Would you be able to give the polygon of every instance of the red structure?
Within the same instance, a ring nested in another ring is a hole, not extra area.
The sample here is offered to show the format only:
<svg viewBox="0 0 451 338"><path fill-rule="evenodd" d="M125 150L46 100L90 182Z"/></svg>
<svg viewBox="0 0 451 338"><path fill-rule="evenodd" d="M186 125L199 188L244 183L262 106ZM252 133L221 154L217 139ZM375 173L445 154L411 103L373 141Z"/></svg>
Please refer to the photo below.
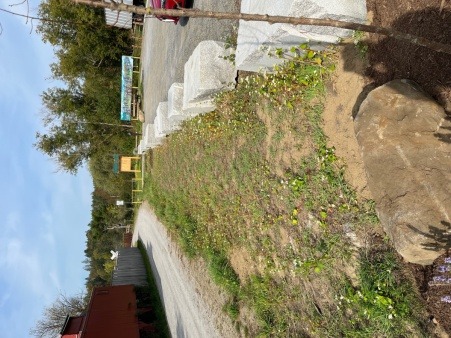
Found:
<svg viewBox="0 0 451 338"><path fill-rule="evenodd" d="M133 233L131 232L125 232L123 236L123 246L124 248L128 248L132 247L132 243Z"/></svg>
<svg viewBox="0 0 451 338"><path fill-rule="evenodd" d="M120 285L118 286L111 286L94 288L85 316L71 317L68 316L60 333L62 338L139 338L139 328L147 329L146 324L138 322L136 296L133 285Z"/></svg>

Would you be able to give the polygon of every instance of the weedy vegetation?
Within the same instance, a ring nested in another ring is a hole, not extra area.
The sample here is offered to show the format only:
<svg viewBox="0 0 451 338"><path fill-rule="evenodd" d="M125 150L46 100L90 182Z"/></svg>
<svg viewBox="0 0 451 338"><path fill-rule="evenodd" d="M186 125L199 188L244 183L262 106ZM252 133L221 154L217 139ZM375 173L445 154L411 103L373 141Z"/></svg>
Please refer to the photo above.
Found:
<svg viewBox="0 0 451 338"><path fill-rule="evenodd" d="M240 74L236 89L218 95L216 111L186 121L179 132L170 135L162 146L152 150L150 168L145 181L145 197L189 256L201 256L208 262L212 279L230 293L229 302L223 306L242 336L261 337L395 337L427 334L420 325L418 300L407 274L388 242L372 231L380 226L372 202L359 199L344 177L345 165L335 154L334 148L328 146L327 138L322 129L322 112L326 85L335 68L335 51L328 49L321 52L313 51L305 44L287 51L278 49L272 52L285 60L270 73Z"/></svg>
<svg viewBox="0 0 451 338"><path fill-rule="evenodd" d="M367 55L368 51L368 45L366 41L365 40L365 34L367 33L360 31L355 31L352 36L353 42L361 58L365 59Z"/></svg>
<svg viewBox="0 0 451 338"><path fill-rule="evenodd" d="M152 307L154 319L154 323L156 328L156 333L152 332L148 333L144 332L139 336L142 338L150 337L155 338L166 338L171 336L167 322L165 311L158 292L158 288L152 273L151 265L149 259L145 246L140 239L136 245L140 251L145 266L147 277L148 286L135 287L135 290L137 297L138 306L142 308L148 307Z"/></svg>

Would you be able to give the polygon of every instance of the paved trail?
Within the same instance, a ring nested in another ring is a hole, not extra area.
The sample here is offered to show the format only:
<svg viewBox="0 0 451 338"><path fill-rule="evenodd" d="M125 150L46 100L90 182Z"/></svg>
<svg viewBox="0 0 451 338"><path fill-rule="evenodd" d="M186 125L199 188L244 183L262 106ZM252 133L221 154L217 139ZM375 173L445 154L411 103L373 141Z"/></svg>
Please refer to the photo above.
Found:
<svg viewBox="0 0 451 338"><path fill-rule="evenodd" d="M213 309L207 305L201 297L198 286L190 275L194 271L189 271L176 245L168 237L167 230L158 220L148 204L144 203L139 210L133 238L134 243L140 238L147 249L154 275L166 313L172 337L212 338L224 336L224 331L220 334L214 323L217 319Z"/></svg>

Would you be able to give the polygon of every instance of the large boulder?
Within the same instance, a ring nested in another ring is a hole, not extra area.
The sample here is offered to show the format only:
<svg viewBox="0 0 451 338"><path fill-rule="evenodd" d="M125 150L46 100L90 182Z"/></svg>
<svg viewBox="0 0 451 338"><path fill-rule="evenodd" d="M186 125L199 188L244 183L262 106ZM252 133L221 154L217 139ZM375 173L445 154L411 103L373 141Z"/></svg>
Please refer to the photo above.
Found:
<svg viewBox="0 0 451 338"><path fill-rule="evenodd" d="M451 247L451 144L448 136L451 124L442 107L425 94L417 85L407 80L395 80L371 91L361 106L355 120L355 132L361 149L370 189L376 204L377 211L382 225L391 238L398 252L409 262L425 265L429 265L439 256Z"/></svg>
<svg viewBox="0 0 451 338"><path fill-rule="evenodd" d="M238 32L236 58L237 69L249 71L271 68L276 64L283 62L283 59L268 55L268 49L282 48L287 49L309 41L311 48L319 50L332 43L337 43L340 39L352 35L351 30L329 27L282 24L270 24L266 22L246 21L240 20ZM367 13L366 6L366 0L302 0L268 1L241 0L241 13L277 15L296 17L317 18L326 18L361 23L365 22Z"/></svg>

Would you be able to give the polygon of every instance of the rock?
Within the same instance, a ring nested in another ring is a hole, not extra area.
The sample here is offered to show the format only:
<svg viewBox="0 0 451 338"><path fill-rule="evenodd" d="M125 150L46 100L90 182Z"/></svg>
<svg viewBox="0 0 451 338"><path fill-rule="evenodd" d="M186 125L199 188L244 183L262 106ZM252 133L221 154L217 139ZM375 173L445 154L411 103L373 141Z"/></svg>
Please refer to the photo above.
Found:
<svg viewBox="0 0 451 338"><path fill-rule="evenodd" d="M429 264L451 247L451 226L450 222L451 208L451 145L449 139L440 136L451 130L451 123L443 108L430 98L415 84L406 80L395 80L373 90L363 102L355 119L355 132L361 150L371 192L375 201L378 214L385 231L391 238L397 251L409 262L425 265Z"/></svg>
<svg viewBox="0 0 451 338"><path fill-rule="evenodd" d="M138 111L138 120L143 123L145 122L145 115L143 111L139 108Z"/></svg>
<svg viewBox="0 0 451 338"><path fill-rule="evenodd" d="M192 117L195 115L183 109L183 99L184 83L173 83L168 91L168 116L169 120L174 121L183 121Z"/></svg>
<svg viewBox="0 0 451 338"><path fill-rule="evenodd" d="M136 153L134 154L138 155L141 155L145 153L148 149L150 147L146 147L145 141L142 138L139 143L137 148L136 149Z"/></svg>
<svg viewBox="0 0 451 338"><path fill-rule="evenodd" d="M238 32L236 56L236 65L238 70L255 71L270 68L285 60L275 57L268 56L268 49L282 48L287 49L309 41L311 49L321 50L330 43L336 43L342 38L353 34L350 30L329 27L292 25L288 24L271 24L264 22L246 21L240 20ZM249 13L314 18L327 18L345 21L361 23L365 22L367 13L365 0L304 0L270 1L241 0L241 13Z"/></svg>
<svg viewBox="0 0 451 338"><path fill-rule="evenodd" d="M155 137L159 138L163 137L179 129L180 121L173 121L169 120L168 115L168 102L160 102L157 108L157 110L154 125L155 123Z"/></svg>
<svg viewBox="0 0 451 338"><path fill-rule="evenodd" d="M145 128L144 139L144 145L145 149L154 148L161 144L164 137L157 137L155 133L155 128L154 124L147 124Z"/></svg>
<svg viewBox="0 0 451 338"><path fill-rule="evenodd" d="M236 80L237 72L232 62L223 58L230 55L233 51L225 48L225 43L208 40L199 43L186 63L184 69L183 110L196 114L212 111L216 108L213 99L215 94L225 90L229 90L234 88Z"/></svg>

